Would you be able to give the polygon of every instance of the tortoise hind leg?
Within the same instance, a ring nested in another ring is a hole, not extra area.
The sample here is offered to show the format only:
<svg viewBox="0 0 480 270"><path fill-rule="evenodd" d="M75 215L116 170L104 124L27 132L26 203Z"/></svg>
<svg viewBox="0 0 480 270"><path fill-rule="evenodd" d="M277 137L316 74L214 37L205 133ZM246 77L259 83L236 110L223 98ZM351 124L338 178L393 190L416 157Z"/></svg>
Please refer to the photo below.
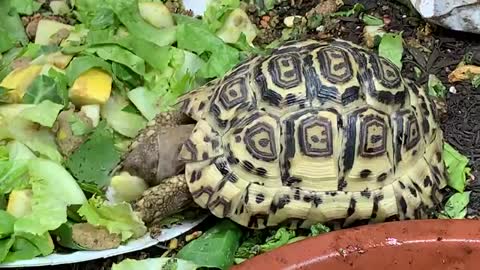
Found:
<svg viewBox="0 0 480 270"><path fill-rule="evenodd" d="M161 183L146 190L142 195L135 203L135 209L140 215L143 221L148 224L153 236L159 233L161 229L159 226L161 221L165 218L180 211L193 202L191 195L188 188L184 174L178 175L163 180Z"/></svg>

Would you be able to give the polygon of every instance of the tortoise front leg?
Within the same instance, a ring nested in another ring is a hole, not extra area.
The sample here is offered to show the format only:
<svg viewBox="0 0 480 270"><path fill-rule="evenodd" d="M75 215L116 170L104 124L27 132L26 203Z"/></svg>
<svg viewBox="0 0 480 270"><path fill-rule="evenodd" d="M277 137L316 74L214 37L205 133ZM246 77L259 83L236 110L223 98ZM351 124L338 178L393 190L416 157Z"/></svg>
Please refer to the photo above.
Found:
<svg viewBox="0 0 480 270"><path fill-rule="evenodd" d="M142 194L141 198L136 201L134 207L141 217L144 222L149 225L150 231L154 236L158 235L161 230L160 223L164 218L181 211L187 206L193 202L191 195L188 188L184 174L167 178L159 184L148 189Z"/></svg>

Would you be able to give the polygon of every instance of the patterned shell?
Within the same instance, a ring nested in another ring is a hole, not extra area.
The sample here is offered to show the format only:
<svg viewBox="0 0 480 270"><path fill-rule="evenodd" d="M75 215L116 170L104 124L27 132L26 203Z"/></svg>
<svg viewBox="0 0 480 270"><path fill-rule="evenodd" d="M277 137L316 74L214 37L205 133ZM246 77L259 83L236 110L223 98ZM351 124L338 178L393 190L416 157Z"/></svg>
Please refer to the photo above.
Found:
<svg viewBox="0 0 480 270"><path fill-rule="evenodd" d="M180 158L186 161L185 175L195 202L219 217L227 217L244 226L255 228L285 224L295 227L307 227L318 222L343 226L379 222L391 219L403 219L426 218L429 208L436 206L442 196L439 190L446 185L446 176L442 154L442 132L439 127L435 105L427 96L424 90L401 76L398 68L390 61L347 41L335 39L328 41L305 40L287 43L268 56L256 56L240 64L222 78L213 81L181 98L181 110L197 122L192 134L181 149Z"/></svg>

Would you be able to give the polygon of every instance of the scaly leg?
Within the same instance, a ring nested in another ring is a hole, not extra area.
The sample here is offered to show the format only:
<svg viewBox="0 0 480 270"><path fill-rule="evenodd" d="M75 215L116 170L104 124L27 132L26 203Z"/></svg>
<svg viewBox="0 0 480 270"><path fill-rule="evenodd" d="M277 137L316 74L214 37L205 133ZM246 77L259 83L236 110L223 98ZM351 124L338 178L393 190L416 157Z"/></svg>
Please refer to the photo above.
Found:
<svg viewBox="0 0 480 270"><path fill-rule="evenodd" d="M191 195L188 188L186 180L184 175L177 175L164 180L159 184L148 189L143 193L141 198L135 202L135 209L140 215L143 221L149 225L150 231L154 236L158 235L162 229L158 225L163 219L184 209L185 207L193 202Z"/></svg>

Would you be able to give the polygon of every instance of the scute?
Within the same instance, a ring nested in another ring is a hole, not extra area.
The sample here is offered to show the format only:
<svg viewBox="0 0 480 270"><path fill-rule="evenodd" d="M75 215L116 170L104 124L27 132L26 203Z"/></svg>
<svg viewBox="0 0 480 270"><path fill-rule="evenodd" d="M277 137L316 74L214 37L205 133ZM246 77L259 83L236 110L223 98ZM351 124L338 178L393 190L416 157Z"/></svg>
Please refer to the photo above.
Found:
<svg viewBox="0 0 480 270"><path fill-rule="evenodd" d="M429 208L435 207L442 198L441 189L445 187L447 178L442 155L443 134L438 124L433 104L424 90L411 81L401 77L399 69L391 62L359 46L343 40L322 41L304 40L286 44L274 50L271 55L253 57L237 66L224 76L183 97L181 110L197 121L197 126L182 148L180 157L186 162L185 175L194 200L199 206L210 209L217 217L227 217L242 225L253 228L262 228L286 223L293 226L306 227L316 223L335 223L345 227L360 221L371 223L395 219L427 218Z"/></svg>

